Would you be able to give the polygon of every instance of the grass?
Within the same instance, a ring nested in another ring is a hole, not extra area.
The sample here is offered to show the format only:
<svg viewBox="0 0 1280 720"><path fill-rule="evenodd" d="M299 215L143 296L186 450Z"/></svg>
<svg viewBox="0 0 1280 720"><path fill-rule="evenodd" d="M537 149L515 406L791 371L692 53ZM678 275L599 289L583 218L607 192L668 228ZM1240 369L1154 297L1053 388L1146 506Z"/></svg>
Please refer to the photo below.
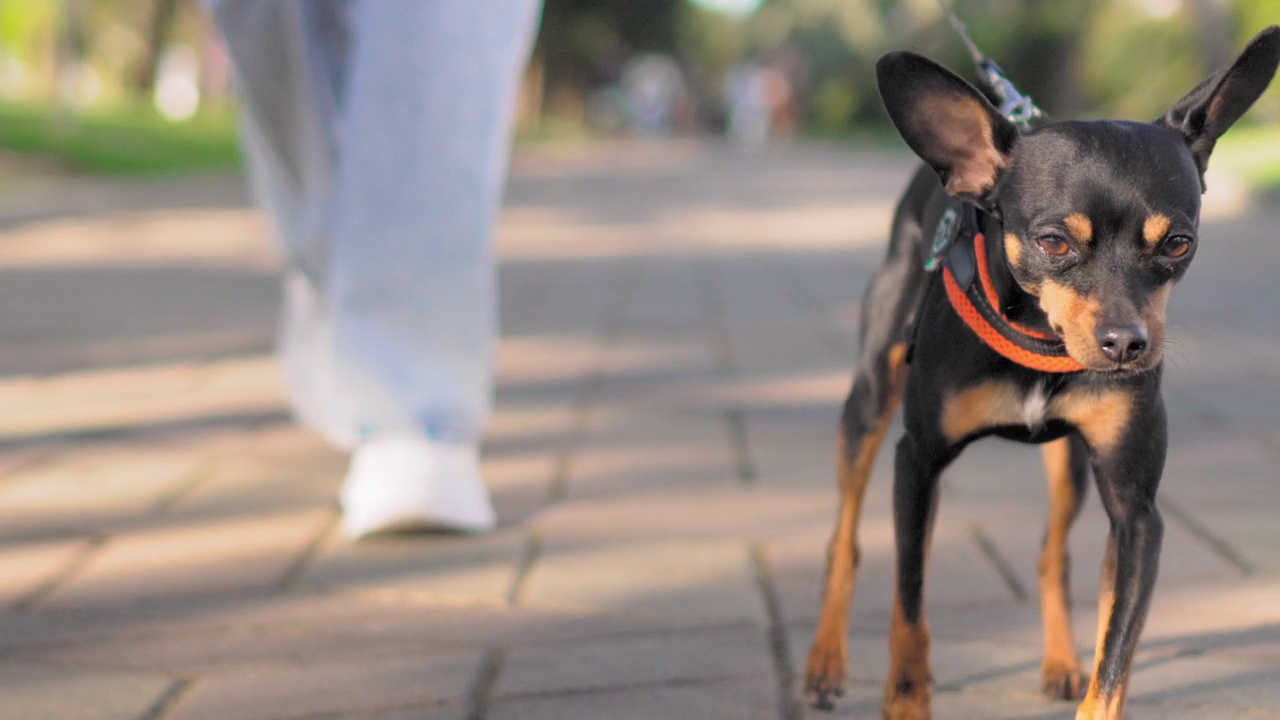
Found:
<svg viewBox="0 0 1280 720"><path fill-rule="evenodd" d="M0 102L0 149L49 157L72 169L107 175L150 174L175 171L237 166L240 157L234 110L228 107L204 111L187 121L175 123L166 120L147 107L125 107L79 113L45 106Z"/></svg>
<svg viewBox="0 0 1280 720"><path fill-rule="evenodd" d="M119 107L78 113L40 105L0 102L0 149L48 157L73 170L107 175L152 174L175 171L235 167L240 160L234 107L226 106L205 110L188 121L176 123L165 120L147 106ZM1256 188L1269 192L1280 192L1280 125L1236 127L1219 142L1213 157L1214 165L1223 166ZM516 140L522 144L562 141L584 135L582 129L548 118L535 131L521 133ZM902 147L895 134L884 128L838 134L840 138L882 149ZM801 136L812 139L832 139L827 134L802 131Z"/></svg>

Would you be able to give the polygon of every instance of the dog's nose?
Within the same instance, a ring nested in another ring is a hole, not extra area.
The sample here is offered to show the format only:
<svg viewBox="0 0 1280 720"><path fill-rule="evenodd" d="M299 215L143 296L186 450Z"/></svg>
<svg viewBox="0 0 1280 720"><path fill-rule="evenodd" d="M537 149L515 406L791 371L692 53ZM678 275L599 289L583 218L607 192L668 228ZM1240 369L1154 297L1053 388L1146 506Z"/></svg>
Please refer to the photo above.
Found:
<svg viewBox="0 0 1280 720"><path fill-rule="evenodd" d="M1122 364L1134 361L1145 351L1148 345L1149 339L1146 327L1140 324L1114 325L1100 326L1096 333L1096 337L1103 354L1111 361Z"/></svg>

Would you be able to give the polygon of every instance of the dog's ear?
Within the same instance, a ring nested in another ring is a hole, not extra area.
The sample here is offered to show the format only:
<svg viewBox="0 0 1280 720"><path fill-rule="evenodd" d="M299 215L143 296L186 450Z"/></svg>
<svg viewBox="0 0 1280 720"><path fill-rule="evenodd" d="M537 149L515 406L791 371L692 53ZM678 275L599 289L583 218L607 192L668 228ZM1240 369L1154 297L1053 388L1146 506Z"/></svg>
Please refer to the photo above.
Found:
<svg viewBox="0 0 1280 720"><path fill-rule="evenodd" d="M1005 118L972 86L945 68L924 57L908 52L895 52L881 57L876 66L879 91L892 121L907 144L928 164L938 172L949 194L983 203L993 188L1001 170L1009 164L1018 135L1017 128Z"/></svg>
<svg viewBox="0 0 1280 720"><path fill-rule="evenodd" d="M1280 26L1271 26L1254 37L1230 67L1206 79L1176 103L1157 123L1172 128L1183 135L1201 174L1202 181L1209 157L1218 138L1248 110L1267 88L1280 64Z"/></svg>

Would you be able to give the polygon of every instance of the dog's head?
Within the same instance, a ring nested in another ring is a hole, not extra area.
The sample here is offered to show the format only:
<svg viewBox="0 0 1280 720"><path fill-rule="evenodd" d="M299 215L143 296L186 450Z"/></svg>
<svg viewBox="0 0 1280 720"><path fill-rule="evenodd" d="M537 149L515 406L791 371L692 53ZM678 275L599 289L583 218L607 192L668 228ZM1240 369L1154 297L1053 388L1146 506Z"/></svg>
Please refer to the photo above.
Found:
<svg viewBox="0 0 1280 720"><path fill-rule="evenodd" d="M1194 258L1205 167L1217 139L1248 110L1268 86L1280 62L1280 26L1272 26L1255 37L1228 68L1200 83L1154 123L1119 121L1057 122L1023 135L974 88L948 70L919 55L902 52L888 54L876 64L879 89L891 119L908 145L938 173L947 191L998 215L1004 226L1003 249L1012 276L1025 291L1037 297L1051 327L1063 338L1069 355L1086 367L1098 371L1139 371L1155 367L1162 358L1166 305L1170 290Z"/></svg>

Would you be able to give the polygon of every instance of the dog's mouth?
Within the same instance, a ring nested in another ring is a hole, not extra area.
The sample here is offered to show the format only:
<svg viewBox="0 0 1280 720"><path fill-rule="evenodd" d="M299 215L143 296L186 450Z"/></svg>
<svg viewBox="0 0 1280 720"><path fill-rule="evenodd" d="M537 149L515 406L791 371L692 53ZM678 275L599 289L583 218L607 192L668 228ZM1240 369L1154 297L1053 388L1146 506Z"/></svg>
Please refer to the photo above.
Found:
<svg viewBox="0 0 1280 720"><path fill-rule="evenodd" d="M1118 377L1137 375L1153 370L1161 363L1163 354L1160 341L1153 342L1140 355L1121 361L1109 358L1095 340L1091 337L1082 342L1079 334L1068 332L1058 332L1063 341L1067 354L1091 372Z"/></svg>
<svg viewBox="0 0 1280 720"><path fill-rule="evenodd" d="M1114 364L1110 367L1106 368L1089 368L1090 372L1117 378L1137 376L1151 371L1159 364L1159 360L1155 362L1138 364L1134 363Z"/></svg>
<svg viewBox="0 0 1280 720"><path fill-rule="evenodd" d="M1100 374L1116 376L1137 375L1151 370L1160 364L1162 358L1163 326L1149 326L1150 336L1143 350L1133 356L1119 359L1109 357L1094 333L1095 323L1082 322L1074 324L1051 323L1051 327L1062 343L1067 354L1088 371Z"/></svg>
<svg viewBox="0 0 1280 720"><path fill-rule="evenodd" d="M1117 317L1107 310L1107 304L1095 297L1085 297L1060 287L1056 291L1041 296L1041 305L1053 331L1062 341L1069 356L1090 371L1102 374L1131 375L1150 371L1162 362L1168 286L1155 292L1145 307L1132 316L1124 315Z"/></svg>

